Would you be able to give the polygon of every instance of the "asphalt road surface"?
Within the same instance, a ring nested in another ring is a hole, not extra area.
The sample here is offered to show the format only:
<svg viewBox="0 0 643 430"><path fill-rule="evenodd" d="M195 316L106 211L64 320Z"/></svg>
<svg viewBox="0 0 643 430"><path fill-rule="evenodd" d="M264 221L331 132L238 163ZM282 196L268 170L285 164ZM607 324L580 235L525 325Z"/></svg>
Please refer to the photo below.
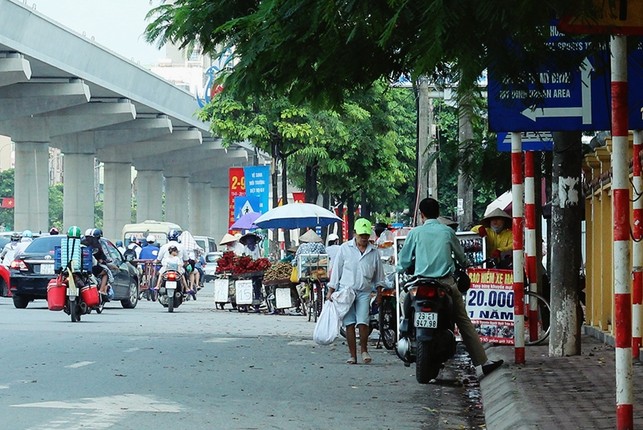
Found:
<svg viewBox="0 0 643 430"><path fill-rule="evenodd" d="M472 419L472 400L476 394L462 385L463 375L455 363L446 368L436 383L421 386L415 382L414 365L407 369L391 351L370 347L373 364L346 365L347 349L341 338L330 346L318 346L311 340L314 324L299 316L279 316L215 310L212 283L199 293L198 300L185 303L171 315L158 303L143 301L133 310L123 309L119 303L110 303L102 314L84 315L80 323L71 323L67 314L47 310L45 300L31 302L26 310L15 309L10 298L0 298L0 333L2 370L0 374L0 427L14 430L87 429L370 429L459 429L480 428L480 422Z"/></svg>

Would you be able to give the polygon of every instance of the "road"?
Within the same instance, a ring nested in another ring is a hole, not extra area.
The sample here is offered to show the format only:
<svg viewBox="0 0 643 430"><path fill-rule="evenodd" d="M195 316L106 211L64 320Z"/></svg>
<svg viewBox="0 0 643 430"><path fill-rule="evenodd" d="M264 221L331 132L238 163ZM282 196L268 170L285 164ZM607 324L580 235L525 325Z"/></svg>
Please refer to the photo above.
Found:
<svg viewBox="0 0 643 430"><path fill-rule="evenodd" d="M10 298L0 298L0 339L2 346L2 371L0 375L0 426L14 430L87 429L345 429L459 429L478 428L467 415L472 393L461 386L462 376L456 366L448 366L436 383L422 386L416 383L413 366L407 369L390 350L370 348L374 361L371 365L346 365L347 348L339 338L332 346L318 346L311 341L314 324L302 317L239 313L214 309L212 284L200 291L199 300L186 302L171 315L157 303L142 301L134 310L122 309L119 303L110 304L101 315L85 315L80 323L71 323L66 313L47 311L45 300L32 302L26 310L15 309Z"/></svg>

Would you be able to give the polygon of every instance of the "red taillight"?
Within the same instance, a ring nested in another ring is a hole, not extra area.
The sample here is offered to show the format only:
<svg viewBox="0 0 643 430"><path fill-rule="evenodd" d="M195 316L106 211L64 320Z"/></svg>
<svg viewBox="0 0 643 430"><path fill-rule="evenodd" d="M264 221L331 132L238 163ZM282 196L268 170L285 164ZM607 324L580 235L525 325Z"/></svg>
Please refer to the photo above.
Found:
<svg viewBox="0 0 643 430"><path fill-rule="evenodd" d="M167 275L167 280L174 281L176 280L176 272L169 272Z"/></svg>
<svg viewBox="0 0 643 430"><path fill-rule="evenodd" d="M29 269L28 268L24 261L20 260L14 260L13 262L12 260L10 267L13 269L22 271L26 271Z"/></svg>
<svg viewBox="0 0 643 430"><path fill-rule="evenodd" d="M430 298L428 299L435 298L438 294L438 288L434 286L429 286L421 285L423 286L418 286L416 294L416 297L421 298Z"/></svg>

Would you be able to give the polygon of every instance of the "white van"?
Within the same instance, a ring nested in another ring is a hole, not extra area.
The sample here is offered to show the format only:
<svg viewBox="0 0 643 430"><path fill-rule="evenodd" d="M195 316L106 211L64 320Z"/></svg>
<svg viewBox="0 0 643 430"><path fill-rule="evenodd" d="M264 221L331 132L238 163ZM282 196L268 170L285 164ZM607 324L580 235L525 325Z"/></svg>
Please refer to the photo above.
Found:
<svg viewBox="0 0 643 430"><path fill-rule="evenodd" d="M134 235L143 242L149 234L153 234L156 238L156 242L162 245L163 244L167 243L167 235L171 229L182 231L181 227L177 224L169 222L150 220L146 220L142 223L126 224L122 230L122 240L125 247L129 244L131 236Z"/></svg>
<svg viewBox="0 0 643 430"><path fill-rule="evenodd" d="M216 252L217 250L217 244L214 238L205 236L193 236L198 245L203 249L206 254L212 252Z"/></svg>

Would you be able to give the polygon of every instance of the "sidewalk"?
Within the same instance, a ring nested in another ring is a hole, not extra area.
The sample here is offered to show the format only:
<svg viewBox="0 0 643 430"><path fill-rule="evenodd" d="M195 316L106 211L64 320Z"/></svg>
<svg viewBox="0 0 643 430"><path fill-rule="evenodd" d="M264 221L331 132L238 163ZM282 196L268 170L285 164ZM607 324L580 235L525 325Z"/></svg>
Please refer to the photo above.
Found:
<svg viewBox="0 0 643 430"><path fill-rule="evenodd" d="M596 429L614 429L616 425L615 374L615 355L614 348L584 333L582 340L581 355L561 358L548 356L548 345L526 347L526 364L515 365L514 350L512 346L495 346L486 350L491 360L503 359L505 364L488 376L481 379L481 390L487 430L519 429L523 430ZM634 424L643 423L643 364L636 359L633 363L634 403Z"/></svg>

